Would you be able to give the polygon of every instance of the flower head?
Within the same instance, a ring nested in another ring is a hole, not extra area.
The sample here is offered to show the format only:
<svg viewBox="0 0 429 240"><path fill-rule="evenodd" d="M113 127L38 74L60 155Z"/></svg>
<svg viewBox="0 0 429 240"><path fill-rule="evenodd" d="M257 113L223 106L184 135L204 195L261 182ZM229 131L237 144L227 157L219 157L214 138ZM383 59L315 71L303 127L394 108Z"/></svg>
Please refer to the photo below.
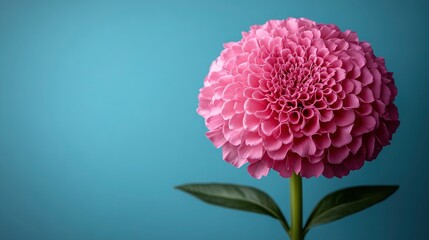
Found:
<svg viewBox="0 0 429 240"><path fill-rule="evenodd" d="M227 43L220 55L211 65L209 73L204 82L204 87L200 89L198 113L205 118L205 122L208 129L207 136L217 148L221 147L224 159L238 168L249 162L248 171L253 177L258 178L267 175L271 168L284 177L290 177L293 172L307 178L322 175L329 178L346 176L352 170L360 169L366 160L374 160L383 147L389 144L392 136L399 125L397 109L393 102L397 92L391 72L386 71L384 59L375 56L369 43L359 41L356 33L349 30L342 32L336 25L318 24L307 19L290 18L286 20L272 20L262 25L253 25L249 32L244 32L241 41Z"/></svg>

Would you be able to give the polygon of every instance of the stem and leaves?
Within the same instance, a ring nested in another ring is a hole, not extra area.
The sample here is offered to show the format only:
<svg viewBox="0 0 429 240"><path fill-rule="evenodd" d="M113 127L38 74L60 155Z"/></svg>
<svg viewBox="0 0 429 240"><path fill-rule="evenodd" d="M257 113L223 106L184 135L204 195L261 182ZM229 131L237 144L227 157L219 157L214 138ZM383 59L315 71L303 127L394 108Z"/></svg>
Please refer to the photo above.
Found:
<svg viewBox="0 0 429 240"><path fill-rule="evenodd" d="M361 186L357 187L354 187L342 189L327 195L318 203L308 219L304 229L304 235L312 228L319 225L329 223L340 219L363 210L371 206L384 200L394 193L398 188L398 186Z"/></svg>
<svg viewBox="0 0 429 240"><path fill-rule="evenodd" d="M262 191L252 187L229 184L224 184L211 183L207 184L189 184L175 187L178 189L188 193L207 203L224 207L257 213L264 214L279 220L285 231L289 233L290 229L285 217L276 203L269 195Z"/></svg>
<svg viewBox="0 0 429 240"><path fill-rule="evenodd" d="M291 230L290 234L292 240L302 240L303 238L302 223L302 178L299 176L295 174L294 173L290 179L290 190L291 224Z"/></svg>
<svg viewBox="0 0 429 240"><path fill-rule="evenodd" d="M278 206L272 198L266 193L253 187L230 184L208 183L210 184L188 184L175 187L192 195L207 203L224 207L267 215L278 220L289 236L291 240L303 240L308 231L313 227L335 221L365 209L384 200L393 194L398 188L398 186L365 186L353 187L340 190L327 195L318 203L310 215L304 227L302 227L302 178L294 174L290 180L291 227Z"/></svg>

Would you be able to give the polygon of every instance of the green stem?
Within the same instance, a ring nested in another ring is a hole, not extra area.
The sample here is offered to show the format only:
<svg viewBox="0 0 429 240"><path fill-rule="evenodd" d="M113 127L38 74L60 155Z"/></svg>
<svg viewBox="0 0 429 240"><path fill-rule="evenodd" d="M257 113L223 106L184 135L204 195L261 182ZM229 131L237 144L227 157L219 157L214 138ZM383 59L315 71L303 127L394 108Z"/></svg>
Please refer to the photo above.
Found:
<svg viewBox="0 0 429 240"><path fill-rule="evenodd" d="M291 240L303 240L302 221L302 178L294 173L290 179L290 186L291 220L291 228L290 232Z"/></svg>

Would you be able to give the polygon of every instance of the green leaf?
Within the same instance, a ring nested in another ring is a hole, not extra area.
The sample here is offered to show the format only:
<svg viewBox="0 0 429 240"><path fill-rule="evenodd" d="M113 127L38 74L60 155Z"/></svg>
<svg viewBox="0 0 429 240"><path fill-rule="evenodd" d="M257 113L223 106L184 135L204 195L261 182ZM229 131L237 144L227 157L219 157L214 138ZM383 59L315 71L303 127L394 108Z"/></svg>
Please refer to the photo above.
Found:
<svg viewBox="0 0 429 240"><path fill-rule="evenodd" d="M363 210L371 206L384 200L394 193L398 188L398 186L359 186L344 189L334 192L324 197L317 205L308 219L304 229L305 233L309 231L309 229L318 225L328 223L345 217L352 214Z"/></svg>
<svg viewBox="0 0 429 240"><path fill-rule="evenodd" d="M229 208L252 212L268 215L280 221L287 232L289 231L289 227L280 209L271 197L264 192L252 187L229 184L217 184L214 183L210 184L189 184L175 187L192 195L207 203Z"/></svg>

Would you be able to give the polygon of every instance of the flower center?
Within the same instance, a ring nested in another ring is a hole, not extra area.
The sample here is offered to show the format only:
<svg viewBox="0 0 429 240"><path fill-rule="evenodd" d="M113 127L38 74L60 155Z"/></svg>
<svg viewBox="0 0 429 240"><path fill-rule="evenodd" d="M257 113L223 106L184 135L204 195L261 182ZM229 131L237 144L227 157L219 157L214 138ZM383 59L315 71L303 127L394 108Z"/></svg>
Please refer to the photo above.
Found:
<svg viewBox="0 0 429 240"><path fill-rule="evenodd" d="M273 104L275 104L274 110L281 111L289 111L293 109L302 109L314 105L317 92L322 90L323 85L321 77L326 71L326 69L315 63L317 62L309 60L305 57L300 57L295 54L289 54L287 59L281 57L273 58L277 60L271 65L272 69L270 72L269 91L266 92L267 99Z"/></svg>

